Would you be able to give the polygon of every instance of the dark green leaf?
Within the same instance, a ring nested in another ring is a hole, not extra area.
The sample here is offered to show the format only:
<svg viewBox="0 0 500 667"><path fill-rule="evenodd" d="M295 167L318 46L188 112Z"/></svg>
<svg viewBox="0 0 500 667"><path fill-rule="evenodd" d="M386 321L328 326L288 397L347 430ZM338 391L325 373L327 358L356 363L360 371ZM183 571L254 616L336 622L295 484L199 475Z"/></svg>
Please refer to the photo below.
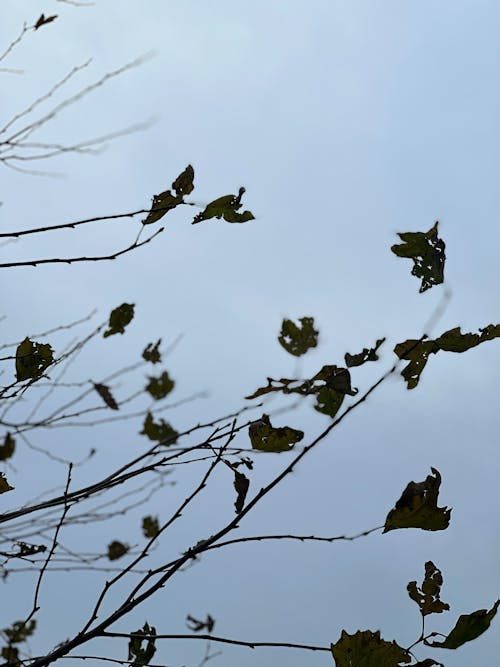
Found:
<svg viewBox="0 0 500 667"><path fill-rule="evenodd" d="M168 372L164 371L159 377L148 376L149 382L145 388L146 391L156 400L164 399L172 390L174 388L175 382L169 378Z"/></svg>
<svg viewBox="0 0 500 667"><path fill-rule="evenodd" d="M441 571L436 567L432 561L425 562L425 576L421 587L418 589L416 581L409 582L407 588L409 596L413 600L419 605L422 616L435 613L441 613L450 609L449 605L440 600L440 592L443 581Z"/></svg>
<svg viewBox="0 0 500 667"><path fill-rule="evenodd" d="M234 470L234 487L237 494L236 500L234 504L236 513L238 513L242 511L247 493L249 488L249 480L244 474L239 472L238 470Z"/></svg>
<svg viewBox="0 0 500 667"><path fill-rule="evenodd" d="M480 334L468 333L462 334L460 326L450 330L442 334L435 342L441 350L459 353L466 351L484 342L500 337L500 324L495 325L491 324L479 330Z"/></svg>
<svg viewBox="0 0 500 667"><path fill-rule="evenodd" d="M286 351L295 356L300 356L306 353L308 350L317 346L318 336L318 331L314 329L314 318L310 317L300 318L301 327L297 326L294 322L288 319L283 319L281 331L278 340L281 345Z"/></svg>
<svg viewBox="0 0 500 667"><path fill-rule="evenodd" d="M106 385L98 383L93 383L94 388L99 395L107 406L114 410L118 410L119 407L111 393L109 387Z"/></svg>
<svg viewBox="0 0 500 667"><path fill-rule="evenodd" d="M30 379L36 379L42 376L45 370L54 362L53 351L50 344L45 344L33 342L27 337L18 346L16 350L16 376L18 381L22 381Z"/></svg>
<svg viewBox="0 0 500 667"><path fill-rule="evenodd" d="M192 166L188 165L184 171L180 174L172 184L172 187L175 191L178 196L183 197L190 194L194 189L194 170Z"/></svg>
<svg viewBox="0 0 500 667"><path fill-rule="evenodd" d="M343 630L340 638L336 644L331 644L331 649L336 667L398 667L402 664L407 664L411 662L411 656L407 650L398 645L395 641L389 642L380 638L380 631L373 632L369 630L359 631L352 635Z"/></svg>
<svg viewBox="0 0 500 667"><path fill-rule="evenodd" d="M142 221L144 225L153 224L159 220L168 212L173 209L182 202L182 197L173 195L170 189L153 196L151 208L146 218Z"/></svg>
<svg viewBox="0 0 500 667"><path fill-rule="evenodd" d="M431 468L433 475L429 475L424 481L418 483L411 481L403 492L400 498L396 503L395 508L391 510L387 516L383 532L385 533L391 530L405 528L418 528L433 531L447 529L450 519L451 509L437 506L438 495L441 482L441 475L437 469Z"/></svg>
<svg viewBox="0 0 500 667"><path fill-rule="evenodd" d="M361 365L368 361L377 361L379 358L377 352L380 346L385 342L385 338L377 339L375 346L369 349L367 348L363 348L362 352L357 354L352 355L348 353L345 354L345 363L348 368L352 367L356 367Z"/></svg>
<svg viewBox="0 0 500 667"><path fill-rule="evenodd" d="M0 461L4 461L12 457L14 453L15 449L15 440L13 436L8 432L7 432L4 439L3 445L0 446Z"/></svg>
<svg viewBox="0 0 500 667"><path fill-rule="evenodd" d="M167 422L162 419L157 422L154 421L152 414L148 412L145 419L142 431L139 433L147 436L151 440L160 442L164 445L172 445L176 443L178 435L178 432Z"/></svg>
<svg viewBox="0 0 500 667"><path fill-rule="evenodd" d="M143 627L143 628L131 633L128 648L128 660L133 662L129 663L134 667L141 667L150 663L156 651L155 643L156 632L156 628L151 626L146 622ZM144 641L146 643L143 649L142 645Z"/></svg>
<svg viewBox="0 0 500 667"><path fill-rule="evenodd" d="M33 619L27 623L24 621L17 621L9 628L3 629L2 632L6 637L10 644L23 643L30 636L34 633L36 626L36 620Z"/></svg>
<svg viewBox="0 0 500 667"><path fill-rule="evenodd" d="M333 418L337 413L341 406L345 397L345 393L340 392L328 386L324 386L319 391L317 395L317 400L315 406L314 406L316 410Z"/></svg>
<svg viewBox="0 0 500 667"><path fill-rule="evenodd" d="M114 540L108 545L107 550L107 556L110 561L113 561L118 559L125 555L129 551L130 547L128 545L116 540Z"/></svg>
<svg viewBox="0 0 500 667"><path fill-rule="evenodd" d="M253 214L247 210L242 213L237 213L242 206L241 199L245 192L245 188L240 187L238 195L225 195L209 203L204 210L196 215L191 224L196 224L204 220L207 220L212 218L223 219L228 222L233 223L242 223L254 219Z"/></svg>
<svg viewBox="0 0 500 667"><path fill-rule="evenodd" d="M208 613L204 622L190 615L187 615L186 620L186 624L189 629L195 632L199 632L205 629L210 635L214 629L215 623L215 619Z"/></svg>
<svg viewBox="0 0 500 667"><path fill-rule="evenodd" d="M496 615L500 600L497 600L490 610L482 609L469 614L465 614L460 616L456 624L444 641L441 642L437 641L427 643L431 646L450 649L455 649L470 641L474 640L486 631L490 626L491 621Z"/></svg>
<svg viewBox="0 0 500 667"><path fill-rule="evenodd" d="M123 334L127 325L131 322L134 316L134 304L123 303L123 304L117 307L111 311L109 319L108 328L103 335L104 338L118 333Z"/></svg>
<svg viewBox="0 0 500 667"><path fill-rule="evenodd" d="M263 414L261 419L251 424L249 428L249 435L251 442L253 448L262 451L273 452L277 453L281 452L290 451L296 443L303 439L304 433L289 427L275 428L274 429L267 414Z"/></svg>
<svg viewBox="0 0 500 667"><path fill-rule="evenodd" d="M438 222L436 222L432 228L426 233L419 232L413 233L410 232L398 234L403 243L398 245L393 245L391 249L398 257L409 258L413 260L414 265L411 274L422 280L419 292L421 293L434 286L444 282L445 248L445 244L443 240L438 237Z"/></svg>
<svg viewBox="0 0 500 667"><path fill-rule="evenodd" d="M160 338L155 344L149 343L143 351L142 355L145 360L154 364L161 362L161 355L159 351L159 347L162 339Z"/></svg>
<svg viewBox="0 0 500 667"><path fill-rule="evenodd" d="M0 472L0 494L2 494L9 491L14 489L14 487L11 487L8 482L3 472Z"/></svg>
<svg viewBox="0 0 500 667"><path fill-rule="evenodd" d="M54 15L48 16L47 17L42 13L36 22L34 26L33 26L35 31L39 29L39 28L52 22L58 17L58 15Z"/></svg>
<svg viewBox="0 0 500 667"><path fill-rule="evenodd" d="M146 538L150 539L154 538L158 535L160 526L159 525L159 521L158 517L153 517L150 515L143 518L142 523L142 528L143 534Z"/></svg>

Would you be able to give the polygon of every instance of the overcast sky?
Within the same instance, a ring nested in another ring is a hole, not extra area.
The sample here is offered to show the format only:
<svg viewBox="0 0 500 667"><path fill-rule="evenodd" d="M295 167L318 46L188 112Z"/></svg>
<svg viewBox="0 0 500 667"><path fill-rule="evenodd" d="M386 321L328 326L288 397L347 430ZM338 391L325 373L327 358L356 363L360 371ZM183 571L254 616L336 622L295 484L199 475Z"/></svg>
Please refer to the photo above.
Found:
<svg viewBox="0 0 500 667"><path fill-rule="evenodd" d="M204 390L210 396L168 414L177 430L242 407L244 397L271 377L305 376L387 336L379 363L353 373L354 384L362 389L393 364L395 343L423 334L425 324L444 295L442 285L420 295L410 264L389 252L398 231L427 231L437 219L447 247L446 281L452 296L433 334L461 325L467 332L499 321L499 41L500 5L492 0L274 1L199 0L96 3L84 8L56 1L1 2L0 50L14 38L25 20L33 23L41 12L59 15L56 21L29 35L1 65L24 70L23 74L2 73L1 126L75 66L94 59L66 88L69 95L138 56L154 51L148 62L121 75L61 114L37 136L39 140L75 142L153 118L151 128L114 141L98 156L73 156L21 166L56 172L58 177L36 177L1 168L0 221L2 232L145 208L190 163L195 169L195 189L190 199L201 204L246 186L244 204L257 219L242 226L213 221L189 225L194 209L185 207L165 218L166 230L150 244L113 262L2 270L2 335L7 342L80 317L99 307L98 322L121 302L136 303L136 316L125 336L96 345L74 373L95 380L135 359L146 343L161 336L166 344L183 335L166 364L176 382L176 400ZM401 378L392 378L319 447L240 529L241 535L275 532L331 535L357 532L380 525L409 480L423 481L433 465L442 473L441 504L453 507L451 527L445 532L399 531L349 543L240 545L209 555L117 628L132 632L147 620L161 632L183 632L186 614L215 616L217 634L247 640L330 644L343 630L380 629L384 638L409 645L420 633L418 608L406 594L407 581L422 579L425 560L431 560L444 572L443 598L452 609L428 627L448 632L460 614L491 606L500 595L498 519L500 344L497 340L463 354L431 357L417 390L407 391ZM67 573L48 579L41 605L48 610L32 643L33 652L45 651L79 629L102 579L84 572L75 583ZM140 223L126 219L0 247L2 261L111 252L131 243ZM93 474L113 468L117 458L145 447L139 421L103 431L40 433L40 442L67 456L91 445L99 449ZM222 474L188 521L172 533L172 558L232 516L234 502L231 480ZM274 649L227 649L212 665L330 665L331 656ZM283 318L313 316L320 331L320 345L297 364L275 341ZM453 667L492 663L498 647L498 618L488 633L455 652L419 652ZM13 608L2 607L0 628L22 617L31 602L31 574L7 583ZM154 662L195 667L203 656L203 645L163 642ZM8 480L17 488L40 483L43 460L23 451ZM281 422L305 430L307 442L329 422L309 407L283 416ZM174 473L179 485L165 491L155 512L166 514L193 481L188 469ZM260 457L251 488L255 491L290 455ZM126 658L125 639L100 644L101 653ZM112 536L140 542L140 533L123 523ZM96 525L91 546L106 544L110 529Z"/></svg>

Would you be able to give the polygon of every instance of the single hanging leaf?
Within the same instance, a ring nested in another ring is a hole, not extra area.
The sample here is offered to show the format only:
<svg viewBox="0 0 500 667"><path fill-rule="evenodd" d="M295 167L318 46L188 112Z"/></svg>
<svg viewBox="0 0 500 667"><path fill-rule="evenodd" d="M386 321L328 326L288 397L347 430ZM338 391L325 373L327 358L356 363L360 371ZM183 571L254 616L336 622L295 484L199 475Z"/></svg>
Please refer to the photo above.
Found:
<svg viewBox="0 0 500 667"><path fill-rule="evenodd" d="M168 372L164 371L159 377L148 376L149 382L144 389L156 400L160 400L167 396L172 390L174 388L175 382L169 378Z"/></svg>
<svg viewBox="0 0 500 667"><path fill-rule="evenodd" d="M179 433L167 422L162 419L157 422L154 421L152 414L148 412L145 419L142 430L140 434L145 435L151 440L161 442L163 445L168 446L175 444Z"/></svg>
<svg viewBox="0 0 500 667"><path fill-rule="evenodd" d="M2 445L0 445L0 461L4 461L12 457L15 451L15 440L13 436L8 432L7 432L4 438L4 441Z"/></svg>
<svg viewBox="0 0 500 667"><path fill-rule="evenodd" d="M119 410L119 407L116 401L112 395L108 386L103 384L97 383L93 383L94 388L99 395L107 406L114 410Z"/></svg>
<svg viewBox="0 0 500 667"><path fill-rule="evenodd" d="M400 498L396 503L395 508L388 513L383 532L385 533L391 530L405 528L417 528L434 531L447 529L450 519L451 509L437 506L438 495L441 482L441 476L438 470L431 467L433 475L429 475L424 481L418 483L411 481L403 492Z"/></svg>
<svg viewBox="0 0 500 667"><path fill-rule="evenodd" d="M369 361L377 361L379 358L377 352L380 346L385 342L385 338L377 339L375 346L369 349L367 348L363 348L362 352L357 354L352 355L348 353L345 354L345 363L348 368L360 366Z"/></svg>
<svg viewBox="0 0 500 667"><path fill-rule="evenodd" d="M0 472L0 494L2 494L9 491L14 489L14 487L10 486L3 472Z"/></svg>
<svg viewBox="0 0 500 667"><path fill-rule="evenodd" d="M48 344L33 342L27 337L18 345L16 352L16 375L17 381L21 381L40 378L48 367L54 362L52 347Z"/></svg>
<svg viewBox="0 0 500 667"><path fill-rule="evenodd" d="M154 364L161 362L161 355L159 350L159 346L162 340L161 338L154 344L149 342L143 351L142 356L145 360Z"/></svg>
<svg viewBox="0 0 500 667"><path fill-rule="evenodd" d="M497 600L490 610L482 609L469 614L465 614L460 616L456 624L444 641L427 642L429 646L451 649L455 649L470 641L474 640L486 631L490 626L491 621L496 615L500 600Z"/></svg>
<svg viewBox="0 0 500 667"><path fill-rule="evenodd" d="M198 632L206 630L208 634L211 634L214 628L216 620L209 614L208 613L204 622L190 615L187 615L186 620L186 624L189 629L194 632Z"/></svg>
<svg viewBox="0 0 500 667"><path fill-rule="evenodd" d="M369 630L359 631L352 635L343 630L340 638L336 644L331 644L331 651L337 667L398 667L402 664L407 664L411 662L411 656L408 651L400 646L394 641L390 642L383 640L380 636L380 631L373 632Z"/></svg>
<svg viewBox="0 0 500 667"><path fill-rule="evenodd" d="M249 480L244 474L239 472L238 470L234 470L234 486L237 496L235 503L235 510L237 514L242 511L247 493L249 488Z"/></svg>
<svg viewBox="0 0 500 667"><path fill-rule="evenodd" d="M291 354L298 357L306 353L308 350L317 346L318 336L319 332L314 329L314 318L310 317L304 317L300 318L301 327L297 326L294 322L288 319L283 319L281 332L278 338L279 342L284 349Z"/></svg>
<svg viewBox="0 0 500 667"><path fill-rule="evenodd" d="M158 535L160 526L158 517L154 517L150 515L143 518L142 523L142 528L143 534L146 538L151 539L155 538Z"/></svg>
<svg viewBox="0 0 500 667"><path fill-rule="evenodd" d="M172 188L176 193L176 195L183 197L187 195L191 194L194 189L194 170L192 166L188 165L184 171L178 176L172 184Z"/></svg>
<svg viewBox="0 0 500 667"><path fill-rule="evenodd" d="M194 224L213 218L221 219L222 218L226 221L232 223L243 223L254 219L253 215L250 211L246 210L242 213L237 213L242 206L241 199L245 192L245 188L241 187L237 195L232 194L223 196L209 203L204 210L196 215L191 223Z"/></svg>
<svg viewBox="0 0 500 667"><path fill-rule="evenodd" d="M107 550L107 556L110 561L117 560L123 556L128 552L130 548L128 545L116 540L114 540L108 545Z"/></svg>
<svg viewBox="0 0 500 667"><path fill-rule="evenodd" d="M276 453L289 451L293 448L294 444L302 440L304 436L304 432L288 427L274 428L271 423L268 415L264 414L260 420L252 423L249 428L249 435L253 449Z"/></svg>
<svg viewBox="0 0 500 667"><path fill-rule="evenodd" d="M112 310L109 317L108 330L104 331L103 337L105 338L119 333L123 334L127 325L131 322L134 316L134 304L124 303Z"/></svg>
<svg viewBox="0 0 500 667"><path fill-rule="evenodd" d="M391 246L391 251L399 257L412 259L414 264L411 274L422 280L419 292L422 293L434 286L444 282L445 248L445 244L443 240L438 237L438 221L434 225L428 232L424 233L420 232L412 233L410 232L397 234L404 243Z"/></svg>
<svg viewBox="0 0 500 667"><path fill-rule="evenodd" d="M157 195L153 195L151 209L147 216L143 221L143 225L151 224L158 221L167 213L175 208L180 204L184 203L184 196L191 193L194 188L193 179L194 181L194 168L189 164L184 171L176 178L171 187L175 192L175 196L171 190L167 190Z"/></svg>
<svg viewBox="0 0 500 667"><path fill-rule="evenodd" d="M146 622L143 627L143 628L131 633L128 648L128 659L133 667L141 667L150 663L156 651L155 643L156 631L155 627L151 626ZM144 641L145 643L144 649L142 645Z"/></svg>
<svg viewBox="0 0 500 667"><path fill-rule="evenodd" d="M48 16L47 17L42 13L36 22L33 27L35 31L39 29L39 28L52 22L58 17L58 15L54 15Z"/></svg>
<svg viewBox="0 0 500 667"><path fill-rule="evenodd" d="M440 592L443 581L441 571L436 567L432 561L425 562L425 576L421 588L417 587L417 581L408 582L407 590L410 597L413 600L419 605L422 616L424 616L435 613L441 613L450 609L449 605L440 600Z"/></svg>

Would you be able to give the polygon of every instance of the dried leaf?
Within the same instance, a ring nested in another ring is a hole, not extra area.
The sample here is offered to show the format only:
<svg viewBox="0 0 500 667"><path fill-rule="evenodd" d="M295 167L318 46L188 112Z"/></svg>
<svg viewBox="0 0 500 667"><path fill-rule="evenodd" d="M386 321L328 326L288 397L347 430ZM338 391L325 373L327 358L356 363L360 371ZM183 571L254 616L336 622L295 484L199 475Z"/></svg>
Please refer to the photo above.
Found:
<svg viewBox="0 0 500 667"><path fill-rule="evenodd" d="M42 13L36 22L33 27L35 31L39 29L39 28L52 22L58 17L58 15L54 15L48 16L47 17Z"/></svg>
<svg viewBox="0 0 500 667"><path fill-rule="evenodd" d="M159 377L148 376L149 382L144 389L156 400L160 400L167 396L174 388L175 382L169 378L168 372L164 371Z"/></svg>
<svg viewBox="0 0 500 667"><path fill-rule="evenodd" d="M425 576L421 587L419 588L416 581L409 582L407 588L409 596L413 600L419 605L422 616L437 613L441 613L450 609L449 605L440 600L440 592L443 581L441 571L436 567L432 561L425 562Z"/></svg>
<svg viewBox="0 0 500 667"><path fill-rule="evenodd" d="M208 634L211 634L214 628L215 624L215 619L208 613L204 622L190 615L187 615L186 620L186 625L191 631L198 632L206 630Z"/></svg>
<svg viewBox="0 0 500 667"><path fill-rule="evenodd" d="M411 274L422 280L419 292L421 293L434 286L444 282L445 248L445 244L443 240L438 237L438 222L436 222L432 228L426 233L419 232L413 233L412 232L397 234L404 243L392 246L391 250L399 257L412 259L414 264Z"/></svg>
<svg viewBox="0 0 500 667"><path fill-rule="evenodd" d="M377 339L375 346L372 348L363 348L362 352L357 354L352 355L348 353L345 354L345 363L348 368L360 366L369 361L377 361L379 358L377 352L380 346L385 342L385 338Z"/></svg>
<svg viewBox="0 0 500 667"><path fill-rule="evenodd" d="M241 187L237 196L232 194L223 196L209 203L204 210L196 215L191 224L196 224L202 221L214 218L220 219L222 218L226 221L232 223L243 223L254 219L253 214L247 210L242 213L237 213L242 206L241 199L245 192L245 188Z"/></svg>
<svg viewBox="0 0 500 667"><path fill-rule="evenodd" d="M107 406L114 410L119 410L119 407L116 401L112 395L108 386L103 384L97 383L93 383L94 388L99 395Z"/></svg>
<svg viewBox="0 0 500 667"><path fill-rule="evenodd" d="M128 659L133 667L141 667L150 663L156 651L155 643L156 631L155 627L151 626L146 622L143 627L143 628L131 633L128 648ZM146 643L144 649L142 646L143 642Z"/></svg>
<svg viewBox="0 0 500 667"><path fill-rule="evenodd" d="M161 355L159 349L162 340L160 337L154 345L152 342L147 345L143 351L142 356L145 360L154 364L161 362Z"/></svg>

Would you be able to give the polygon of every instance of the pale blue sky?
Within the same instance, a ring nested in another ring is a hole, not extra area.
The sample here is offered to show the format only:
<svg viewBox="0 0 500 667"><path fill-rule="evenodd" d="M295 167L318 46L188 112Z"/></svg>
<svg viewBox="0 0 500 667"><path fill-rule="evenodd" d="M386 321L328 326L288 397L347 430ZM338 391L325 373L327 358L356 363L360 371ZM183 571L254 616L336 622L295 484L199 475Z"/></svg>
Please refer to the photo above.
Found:
<svg viewBox="0 0 500 667"><path fill-rule="evenodd" d="M99 379L153 339L185 335L167 363L178 384L178 397L209 389L210 398L180 409L170 419L179 427L239 408L243 397L270 377L292 376L298 366L275 342L282 317L314 316L321 332L320 345L298 365L304 376L387 335L381 362L354 374L354 384L362 388L393 363L392 345L418 335L442 295L442 287L420 295L409 264L389 252L398 231L426 231L437 218L447 246L446 276L453 297L435 333L460 325L467 331L500 320L499 296L499 42L500 5L489 0L393 1L160 1L109 3L97 0L92 7L79 8L56 2L2 2L0 41L7 44L25 20L34 20L41 13L60 13L58 20L28 38L4 65L25 68L22 76L2 74L1 119L8 119L74 66L92 57L94 62L68 90L72 91L137 56L154 49L154 57L59 116L43 137L56 140L93 137L154 116L157 122L148 130L117 141L100 157L67 157L37 166L64 173L64 179L37 178L2 169L0 223L3 231L143 208L190 162L196 170L194 201L204 202L246 186L245 202L257 219L242 226L213 221L191 227L188 208L165 218L166 231L152 244L111 263L3 271L3 335L9 340L82 316L98 305L101 318L122 301L136 302L136 319L124 338L95 348L95 356L81 361L80 374ZM432 627L447 631L459 614L490 606L500 594L497 479L500 471L498 407L500 343L491 342L462 356L432 357L417 389L409 393L400 379L391 380L322 445L241 529L241 534L280 532L335 534L379 526L409 480L423 480L433 465L443 473L442 504L454 506L451 527L441 534L401 531L348 544L319 545L261 544L207 556L120 628L133 631L146 620L165 631L182 631L186 613L215 615L219 634L244 639L330 643L345 630L380 629L384 638L408 644L419 634L419 614L405 592L408 580L421 580L425 561L431 559L444 571L443 598L452 605L451 613L437 619ZM20 258L112 250L132 241L138 224L124 221L3 247L2 258ZM32 644L36 652L77 630L79 607L86 615L90 575L82 574L76 603L62 574L57 599L49 584L43 602L52 609ZM93 443L99 450L98 468L108 468L121 453L143 445L134 422L104 434L61 431L42 438L60 451ZM195 520L171 534L173 556L232 513L231 483L222 478L197 508ZM328 655L226 648L213 666L271 664L290 667L333 664ZM492 664L497 652L498 618L485 636L455 652L418 654L442 660L447 667ZM154 661L195 667L202 658L203 646L164 642ZM328 421L306 409L282 419L312 436ZM252 484L255 490L283 460L260 459ZM25 591L13 604L21 616L31 589L26 574ZM124 656L126 643L111 639L108 651ZM23 487L27 467L17 464L16 487ZM191 476L178 471L179 489L188 488ZM109 536L99 525L94 532L99 544ZM163 497L168 508L178 490L176 486Z"/></svg>

